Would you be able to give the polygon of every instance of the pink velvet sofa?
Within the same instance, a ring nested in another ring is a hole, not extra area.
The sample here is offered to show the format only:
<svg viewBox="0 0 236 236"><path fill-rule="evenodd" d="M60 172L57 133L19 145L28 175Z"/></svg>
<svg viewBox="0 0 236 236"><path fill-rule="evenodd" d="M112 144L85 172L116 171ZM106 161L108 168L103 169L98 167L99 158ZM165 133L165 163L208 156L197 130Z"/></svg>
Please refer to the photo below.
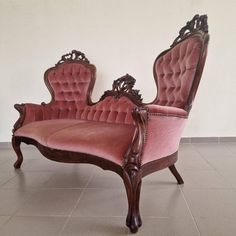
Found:
<svg viewBox="0 0 236 236"><path fill-rule="evenodd" d="M83 53L74 50L70 53L63 56L59 62L54 67L47 70L44 76L45 83L51 94L52 98L51 102L47 104L43 103L39 105L30 103L22 104L16 104L15 108L20 112L20 117L14 126L12 144L18 158L14 165L15 168L20 168L23 158L20 146L21 142L34 145L47 158L58 162L73 163L88 163L97 165L104 169L116 172L123 180L126 189L128 201L128 211L126 223L132 233L137 232L142 223L139 211L139 201L142 178L151 173L168 167L180 185L184 183L175 166L181 134L185 125L199 84L207 53L207 47L209 39L206 15L195 15L180 31L178 36L168 50L161 53L155 61L153 70L157 88L157 97L152 103L144 104L138 90L134 90L135 79L128 74L114 81L112 90L106 91L99 101L94 103L90 100L95 81L95 66L90 63Z"/></svg>

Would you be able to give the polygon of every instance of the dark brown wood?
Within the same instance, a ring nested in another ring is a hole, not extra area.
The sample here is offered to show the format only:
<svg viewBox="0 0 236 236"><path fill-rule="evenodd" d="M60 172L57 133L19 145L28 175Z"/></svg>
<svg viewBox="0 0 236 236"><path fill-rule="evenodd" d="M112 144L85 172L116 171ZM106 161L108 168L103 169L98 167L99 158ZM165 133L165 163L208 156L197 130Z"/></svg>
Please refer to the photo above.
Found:
<svg viewBox="0 0 236 236"><path fill-rule="evenodd" d="M136 81L133 77L128 74L124 75L126 76L121 77L114 81L112 86L112 90L108 90L104 92L104 93L100 99L101 102L105 97L110 96L114 97L114 98L118 99L123 96L127 97L135 104L139 106L142 105L142 98L141 94L139 94L140 91L133 88Z"/></svg>
<svg viewBox="0 0 236 236"><path fill-rule="evenodd" d="M20 113L20 117L15 124L13 130L12 144L17 156L17 160L13 166L19 169L23 161L23 156L20 147L22 142L36 146L41 153L47 158L54 161L66 163L84 163L93 164L98 166L105 170L110 170L118 174L123 180L126 190L128 202L128 211L126 220L126 224L132 233L136 233L142 224L139 209L140 194L142 182L142 178L154 172L165 168L169 168L179 184L183 184L183 180L176 169L175 164L179 154L176 152L171 155L143 164L141 160L145 143L148 123L148 110L142 100L139 90L133 89L135 82L134 78L127 74L119 79L115 80L111 90L106 91L98 102L100 102L108 96L113 96L116 100L124 96L129 98L137 107L133 110L132 114L135 126L135 129L132 141L124 157L123 165L119 165L101 157L79 152L64 151L44 146L37 142L36 140L24 137L15 137L14 132L22 126L25 118L25 104L16 104L15 107ZM159 55L156 60L154 66L158 59L178 44L189 37L196 36L202 39L203 46L196 72L194 80L185 110L189 112L191 108L200 80L206 57L209 37L208 33L207 16L200 16L196 15L190 22L187 22L186 26L182 28L178 36L175 40L170 49L166 50ZM92 74L92 79L88 89L87 100L87 105L91 105L96 104L91 101L91 93L94 86L96 69L94 65L90 64L88 60L83 53L73 50L71 53L65 54L55 66L47 70L44 75L45 83L49 90L51 95L51 103L55 102L55 96L53 90L48 81L48 73L55 70L63 64L68 63L80 63L89 69ZM154 69L154 77L157 85L157 76ZM41 106L48 106L44 102Z"/></svg>
<svg viewBox="0 0 236 236"><path fill-rule="evenodd" d="M128 206L128 212L126 220L126 224L130 229L131 233L137 233L138 229L142 224L139 209L139 204L141 185L142 179L141 160L143 149L145 139L146 129L148 117L148 110L146 109L137 107L132 114L134 120L136 124L136 128L135 133L133 137L132 143L125 156L123 168L123 179L125 186L127 194L129 208Z"/></svg>
<svg viewBox="0 0 236 236"><path fill-rule="evenodd" d="M183 26L179 32L179 35L174 41L170 47L172 48L173 47L188 36L200 31L204 33L208 33L208 26L207 19L207 15L200 15L196 14L192 19L193 20L188 21L184 27Z"/></svg>
<svg viewBox="0 0 236 236"><path fill-rule="evenodd" d="M60 60L56 63L56 66L65 62L72 62L77 61L77 60L81 62L82 61L87 62L85 63L89 63L89 61L86 57L84 53L81 52L76 50L71 50L73 51L62 56Z"/></svg>
<svg viewBox="0 0 236 236"><path fill-rule="evenodd" d="M23 161L23 156L21 151L20 146L22 139L14 136L12 136L12 146L17 155L17 160L14 164L14 166L17 170L18 169L20 168Z"/></svg>
<svg viewBox="0 0 236 236"><path fill-rule="evenodd" d="M171 172L175 177L179 185L180 183L180 185L183 184L184 184L184 182L182 178L178 172L175 166L176 165L171 165L173 166L169 166L169 168Z"/></svg>

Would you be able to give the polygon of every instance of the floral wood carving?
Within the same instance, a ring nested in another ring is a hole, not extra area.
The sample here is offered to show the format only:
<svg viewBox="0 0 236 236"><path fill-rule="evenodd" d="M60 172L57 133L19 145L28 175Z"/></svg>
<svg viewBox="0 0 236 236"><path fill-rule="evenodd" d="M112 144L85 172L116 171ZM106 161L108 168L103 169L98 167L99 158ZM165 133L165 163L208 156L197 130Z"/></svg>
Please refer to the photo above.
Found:
<svg viewBox="0 0 236 236"><path fill-rule="evenodd" d="M180 41L189 35L194 33L195 32L200 30L204 32L204 33L208 33L208 26L207 19L207 15L198 15L198 14L194 16L192 20L188 21L184 27L179 31L179 36L175 39L173 43L170 47L172 47L174 46Z"/></svg>
<svg viewBox="0 0 236 236"><path fill-rule="evenodd" d="M141 94L139 94L139 90L133 89L134 85L136 81L133 77L128 74L126 74L126 75L114 81L112 86L112 90L105 91L103 95L100 100L104 99L107 96L112 96L118 99L119 98L123 96L127 96L141 104L142 100Z"/></svg>
<svg viewBox="0 0 236 236"><path fill-rule="evenodd" d="M57 62L56 66L65 62L76 61L83 61L89 63L89 61L86 57L84 53L81 52L76 50L72 50L72 52L70 53L68 53L62 56L60 61Z"/></svg>

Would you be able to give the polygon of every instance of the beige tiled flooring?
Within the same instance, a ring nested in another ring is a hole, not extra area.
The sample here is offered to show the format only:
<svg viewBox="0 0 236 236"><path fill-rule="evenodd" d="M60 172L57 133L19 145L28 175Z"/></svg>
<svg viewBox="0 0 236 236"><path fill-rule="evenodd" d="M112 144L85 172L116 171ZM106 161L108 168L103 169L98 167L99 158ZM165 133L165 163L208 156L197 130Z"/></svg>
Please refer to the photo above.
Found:
<svg viewBox="0 0 236 236"><path fill-rule="evenodd" d="M0 148L0 236L7 236L50 236L57 235L61 236L84 235L92 236L97 235L128 235L129 231L125 224L125 218L127 211L127 201L124 186L119 176L113 173L91 165L75 164L63 164L50 161L45 158L34 148L24 148L24 160L21 170L14 170L13 165L16 156L11 149ZM150 175L143 179L140 207L143 224L137 235L154 236L193 236L197 235L210 236L236 236L236 143L200 143L198 144L182 144L179 153L179 159L176 165L186 184L179 187L168 169Z"/></svg>

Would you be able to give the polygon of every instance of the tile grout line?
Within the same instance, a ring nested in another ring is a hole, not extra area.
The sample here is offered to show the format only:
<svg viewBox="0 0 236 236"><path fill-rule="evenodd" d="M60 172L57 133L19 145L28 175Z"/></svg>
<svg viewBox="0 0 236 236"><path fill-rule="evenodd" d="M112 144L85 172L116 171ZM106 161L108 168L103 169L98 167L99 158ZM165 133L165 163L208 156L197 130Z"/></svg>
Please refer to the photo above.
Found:
<svg viewBox="0 0 236 236"><path fill-rule="evenodd" d="M198 232L199 236L201 236L201 233L196 221L196 220L192 212L185 196L183 192L183 191L179 185L179 187L180 191L184 200L186 205L191 217Z"/></svg>
<svg viewBox="0 0 236 236"><path fill-rule="evenodd" d="M83 190L82 190L80 195L74 206L69 215L68 215L66 220L59 233L58 234L58 235L62 235L61 234L64 230L68 223L71 218L71 217L78 205L87 187L91 181L94 176L94 172L89 179L87 183L84 187Z"/></svg>

